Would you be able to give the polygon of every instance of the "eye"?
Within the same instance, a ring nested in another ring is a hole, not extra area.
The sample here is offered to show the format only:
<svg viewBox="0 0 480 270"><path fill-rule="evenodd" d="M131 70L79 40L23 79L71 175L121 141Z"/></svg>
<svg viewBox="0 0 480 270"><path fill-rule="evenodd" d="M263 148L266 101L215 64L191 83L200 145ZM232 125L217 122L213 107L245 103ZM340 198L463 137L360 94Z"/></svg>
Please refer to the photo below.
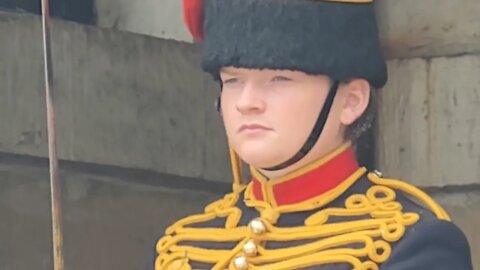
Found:
<svg viewBox="0 0 480 270"><path fill-rule="evenodd" d="M236 78L231 78L223 80L223 82L221 82L225 85L226 84L230 84L237 83L239 80Z"/></svg>
<svg viewBox="0 0 480 270"><path fill-rule="evenodd" d="M279 81L277 82L286 81L291 81L291 79L287 77L283 76L276 76L272 78L272 81Z"/></svg>

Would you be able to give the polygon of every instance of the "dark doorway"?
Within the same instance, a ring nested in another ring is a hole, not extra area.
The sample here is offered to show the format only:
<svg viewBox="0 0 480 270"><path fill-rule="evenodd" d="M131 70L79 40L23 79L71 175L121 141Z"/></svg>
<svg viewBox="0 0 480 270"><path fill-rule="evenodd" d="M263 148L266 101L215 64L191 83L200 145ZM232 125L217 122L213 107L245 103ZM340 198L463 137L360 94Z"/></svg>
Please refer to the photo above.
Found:
<svg viewBox="0 0 480 270"><path fill-rule="evenodd" d="M86 24L95 24L94 0L50 0L50 6L52 17L60 19L68 20ZM27 12L36 14L40 14L41 10L41 0L0 0L0 9L13 10L11 11Z"/></svg>

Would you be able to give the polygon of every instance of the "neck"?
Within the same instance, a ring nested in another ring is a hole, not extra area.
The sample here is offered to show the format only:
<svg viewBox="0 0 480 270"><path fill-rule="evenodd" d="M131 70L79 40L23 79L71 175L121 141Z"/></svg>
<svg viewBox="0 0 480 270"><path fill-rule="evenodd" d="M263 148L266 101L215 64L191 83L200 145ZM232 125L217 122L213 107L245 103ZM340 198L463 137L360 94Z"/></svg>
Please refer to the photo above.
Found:
<svg viewBox="0 0 480 270"><path fill-rule="evenodd" d="M311 152L302 159L296 163L284 169L280 170L272 171L261 169L257 169L260 173L268 179L273 179L282 177L288 174L306 166L311 163L324 157L347 142L343 139L339 139L333 143L331 143L327 146L320 148L322 149L317 149L313 148Z"/></svg>

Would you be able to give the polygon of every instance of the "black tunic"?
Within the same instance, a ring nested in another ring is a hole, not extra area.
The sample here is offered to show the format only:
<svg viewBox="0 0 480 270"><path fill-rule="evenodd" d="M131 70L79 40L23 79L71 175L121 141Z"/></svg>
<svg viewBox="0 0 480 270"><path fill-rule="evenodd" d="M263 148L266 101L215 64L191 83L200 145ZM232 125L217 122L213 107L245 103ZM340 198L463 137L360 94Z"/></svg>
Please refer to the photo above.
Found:
<svg viewBox="0 0 480 270"><path fill-rule="evenodd" d="M235 192L207 208L206 214L196 216L197 221L188 218L180 221L170 229L160 242L167 243L169 239L174 242L169 247L157 245L157 269L212 269L220 261L224 261L223 266L216 269L243 269L234 263L238 256L243 256L248 265L245 269L311 269L334 270L362 269L403 270L422 270L426 269L447 270L472 270L469 246L467 240L459 228L442 215L443 210L420 191L405 183L400 186L371 174L362 173L360 177L354 180L348 188L326 204L309 210L291 209L286 213L269 213L270 209L252 207L250 189ZM265 232L254 234L249 227L250 222L258 217L268 227ZM253 254L246 254L242 247L249 238L254 242L259 250ZM166 267L168 260L176 260L176 266ZM429 207L422 205L426 200L432 203ZM225 228L228 218L231 228Z"/></svg>

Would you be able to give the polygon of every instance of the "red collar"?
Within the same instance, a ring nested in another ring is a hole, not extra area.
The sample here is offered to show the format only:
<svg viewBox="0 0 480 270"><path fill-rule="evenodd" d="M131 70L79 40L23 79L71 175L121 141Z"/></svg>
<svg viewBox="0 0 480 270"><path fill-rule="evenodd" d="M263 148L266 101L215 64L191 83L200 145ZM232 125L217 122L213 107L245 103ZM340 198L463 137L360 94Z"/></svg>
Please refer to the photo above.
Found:
<svg viewBox="0 0 480 270"><path fill-rule="evenodd" d="M345 144L330 154L319 160L305 167L278 179L267 179L255 169L251 168L252 174L252 194L254 199L270 203L273 206L281 206L299 203L321 195L333 189L338 186L350 176L356 172L359 168L354 152L350 144Z"/></svg>

